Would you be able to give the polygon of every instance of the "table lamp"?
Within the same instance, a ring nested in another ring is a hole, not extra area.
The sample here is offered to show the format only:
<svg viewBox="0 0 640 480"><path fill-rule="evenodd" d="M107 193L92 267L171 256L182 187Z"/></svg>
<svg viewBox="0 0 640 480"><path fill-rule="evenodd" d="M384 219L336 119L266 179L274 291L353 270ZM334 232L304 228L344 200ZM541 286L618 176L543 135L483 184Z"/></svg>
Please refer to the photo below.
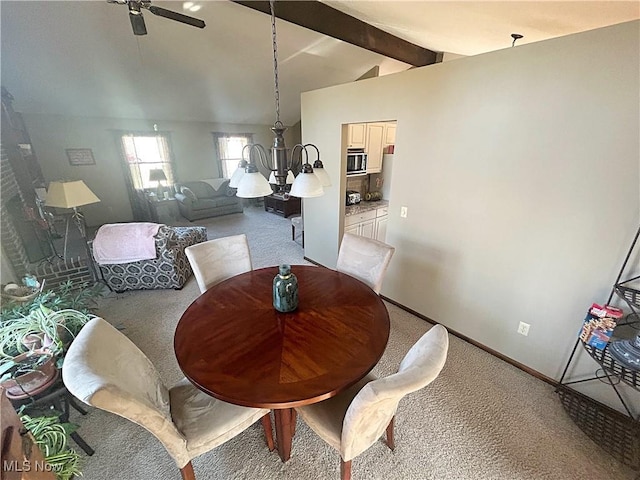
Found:
<svg viewBox="0 0 640 480"><path fill-rule="evenodd" d="M157 189L157 199L161 199L163 195L163 188L161 182L167 180L166 176L163 169L151 169L149 175L149 180L153 182L154 181L158 182Z"/></svg>
<svg viewBox="0 0 640 480"><path fill-rule="evenodd" d="M84 241L88 256L88 263L96 279L90 251L86 242L86 226L84 216L78 209L78 207L99 202L100 200L87 186L81 179L77 181L54 181L50 182L46 198L45 205L51 207L71 209L74 211L71 217L67 217L65 232L65 237L63 255L66 258L69 222L70 218L73 218L79 230Z"/></svg>

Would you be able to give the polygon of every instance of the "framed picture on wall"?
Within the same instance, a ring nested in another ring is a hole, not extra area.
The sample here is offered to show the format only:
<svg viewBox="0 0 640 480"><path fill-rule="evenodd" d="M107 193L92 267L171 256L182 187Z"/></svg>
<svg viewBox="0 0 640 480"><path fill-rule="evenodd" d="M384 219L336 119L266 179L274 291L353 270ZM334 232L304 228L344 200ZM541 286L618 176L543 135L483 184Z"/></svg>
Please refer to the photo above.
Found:
<svg viewBox="0 0 640 480"><path fill-rule="evenodd" d="M66 152L70 165L76 166L87 165L95 165L95 160L91 149L81 148L76 148L72 149L66 149Z"/></svg>

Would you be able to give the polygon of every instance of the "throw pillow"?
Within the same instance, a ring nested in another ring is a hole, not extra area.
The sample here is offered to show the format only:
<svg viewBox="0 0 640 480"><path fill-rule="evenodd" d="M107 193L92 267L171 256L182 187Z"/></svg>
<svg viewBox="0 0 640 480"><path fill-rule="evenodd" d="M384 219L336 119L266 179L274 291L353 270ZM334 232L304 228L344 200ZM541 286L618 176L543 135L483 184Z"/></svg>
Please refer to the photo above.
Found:
<svg viewBox="0 0 640 480"><path fill-rule="evenodd" d="M226 192L226 196L231 197L235 196L237 192L237 190L238 189L227 186Z"/></svg>
<svg viewBox="0 0 640 480"><path fill-rule="evenodd" d="M194 202L197 201L197 197L193 191L190 188L186 187L182 187L182 194L184 195L192 201Z"/></svg>

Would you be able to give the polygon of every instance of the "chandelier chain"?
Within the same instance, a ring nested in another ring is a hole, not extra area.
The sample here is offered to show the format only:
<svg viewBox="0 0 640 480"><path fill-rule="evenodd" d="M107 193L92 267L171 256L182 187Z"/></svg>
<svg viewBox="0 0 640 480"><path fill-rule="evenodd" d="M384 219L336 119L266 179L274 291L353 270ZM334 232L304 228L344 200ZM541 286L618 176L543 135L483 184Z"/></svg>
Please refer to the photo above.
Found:
<svg viewBox="0 0 640 480"><path fill-rule="evenodd" d="M278 72L277 51L276 28L275 5L275 0L270 0L271 19L272 27L273 58L274 64L274 72L275 94L276 120L275 124L281 124L280 119L280 98L279 89Z"/></svg>

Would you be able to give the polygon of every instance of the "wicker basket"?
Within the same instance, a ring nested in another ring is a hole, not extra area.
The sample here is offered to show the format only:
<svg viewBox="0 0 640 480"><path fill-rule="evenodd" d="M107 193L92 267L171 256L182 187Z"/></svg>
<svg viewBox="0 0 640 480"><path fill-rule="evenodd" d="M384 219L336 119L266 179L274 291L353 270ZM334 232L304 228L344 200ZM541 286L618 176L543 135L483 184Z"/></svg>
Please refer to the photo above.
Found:
<svg viewBox="0 0 640 480"><path fill-rule="evenodd" d="M42 290L44 285L44 280L39 287L33 287L19 286L6 290L6 286L2 284L1 296L15 302L20 303L24 303L29 301L36 297Z"/></svg>

